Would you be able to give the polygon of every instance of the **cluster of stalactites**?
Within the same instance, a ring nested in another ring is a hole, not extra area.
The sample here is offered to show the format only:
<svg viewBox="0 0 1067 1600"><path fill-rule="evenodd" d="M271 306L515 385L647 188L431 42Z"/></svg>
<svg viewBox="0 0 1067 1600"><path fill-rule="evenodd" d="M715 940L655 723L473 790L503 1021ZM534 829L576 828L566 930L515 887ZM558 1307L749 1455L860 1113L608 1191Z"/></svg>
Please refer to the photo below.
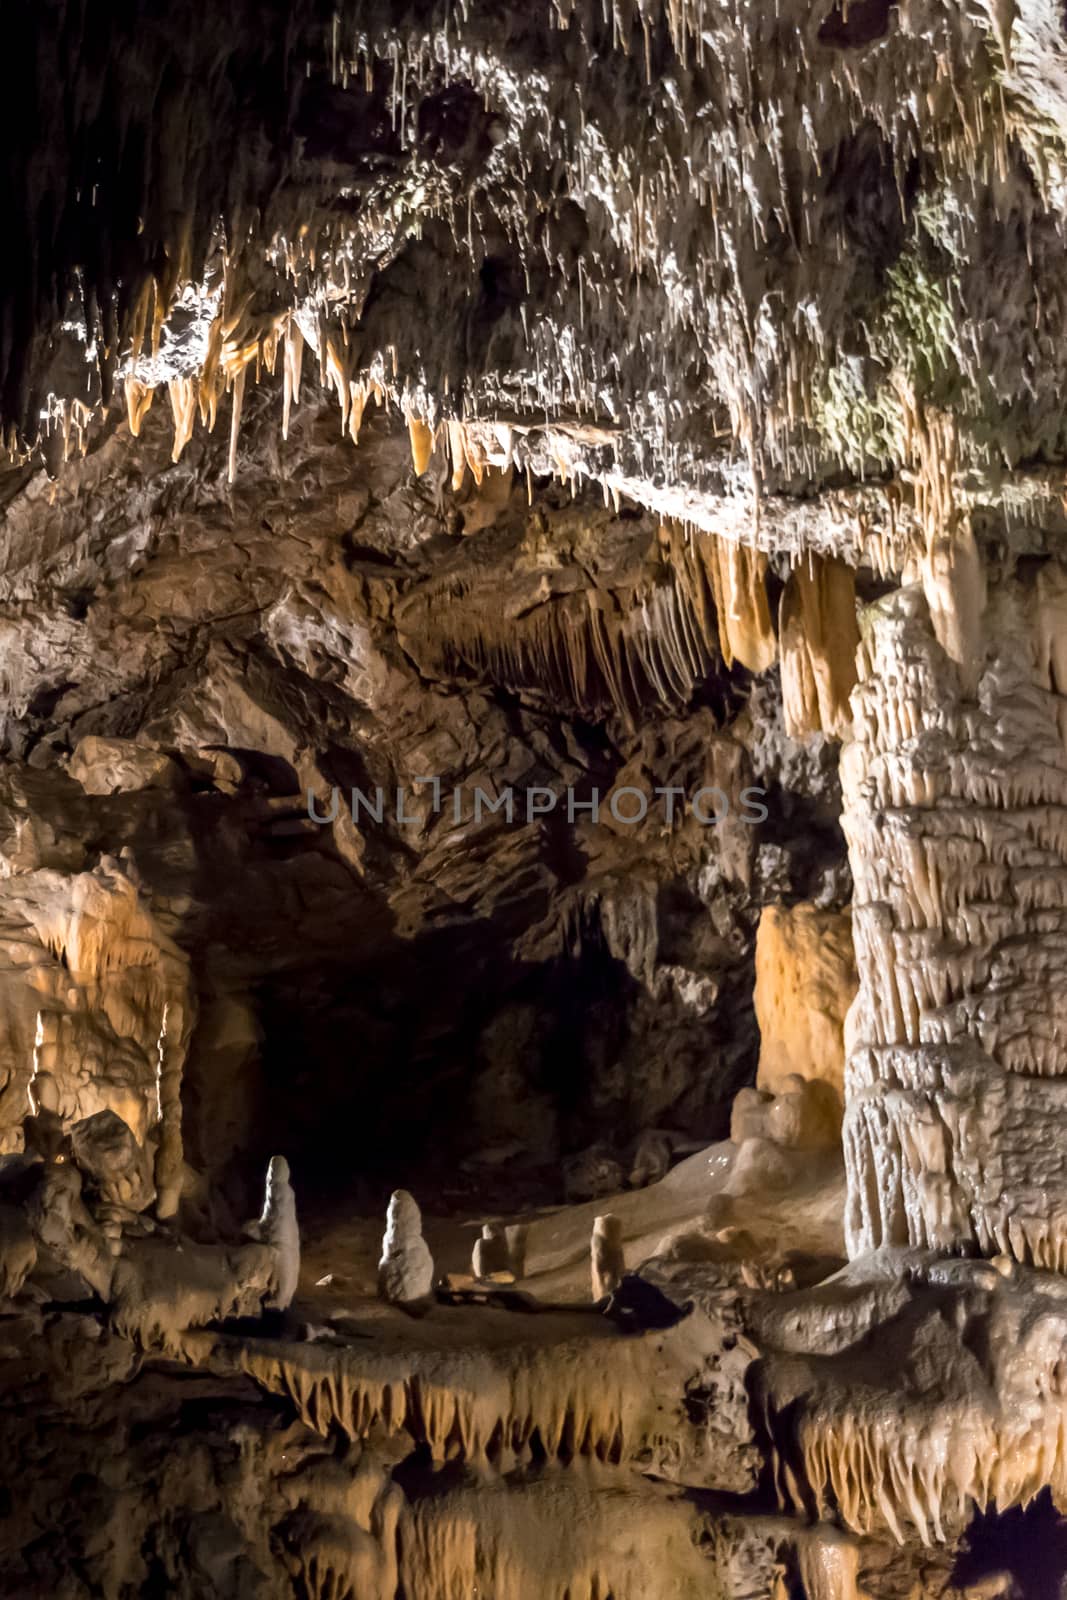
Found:
<svg viewBox="0 0 1067 1600"><path fill-rule="evenodd" d="M529 29L517 28L490 48L477 7L451 6L440 27L378 25L340 5L326 42L327 59L307 64L380 93L390 69L394 80L387 99L402 149L418 124L420 100L452 84L472 84L485 106L502 108L491 178L451 190L431 161L418 166L417 218L435 210L451 219L456 245L477 269L493 204L530 281L544 265L557 279L557 306L544 316L534 307L522 362L537 370L527 409L532 416L552 410L550 377L578 352L581 392L601 415L617 410L628 438L649 445L659 477L669 476L676 443L650 423L650 397L670 375L666 365L644 396L621 385L610 407L601 402L619 374L611 352L620 283L632 283L634 350L654 357L662 318L681 327L689 346L711 350L720 412L760 481L761 457L797 468L814 464L812 388L835 352L836 331L817 310L773 329L758 295L782 297L749 268L748 241L765 255L775 229L792 240L798 261L822 242L806 236L825 190L825 153L876 119L895 166L905 209L905 173L920 153L945 166L978 169L993 149L1004 166L1004 108L979 57L984 30L941 6L919 28L908 15L897 19L884 49L855 53L822 49L809 9L742 7L710 0L613 6L610 32L622 52L644 54L656 87L639 142L590 86L588 100L573 82L579 34L601 38L600 6L558 2L542 19L572 29L558 71L519 98ZM327 303L362 311L368 250L346 249L337 209L311 202L308 214L252 237L226 220L226 237L274 266L283 298L301 304L300 321L319 323L319 369L338 394L344 427L356 436L363 407L379 380L355 360L344 319L325 316ZM231 396L231 478L246 386L254 370L271 369L292 310L255 317L232 264L202 370L169 378L178 455L196 419L212 427L223 395ZM187 218L167 244L165 274L136 299L109 347L123 352L131 427L136 427L150 401L140 359L145 343L153 351L180 287L198 271ZM553 245L551 209L538 195L546 149L567 172L593 235L571 266ZM404 233L397 189L384 182L351 223L356 242L380 199L383 263ZM666 43L693 69L693 81L661 77ZM57 403L62 428L80 437L85 421L74 404ZM478 409L446 391L434 402L467 417ZM636 304L645 279L658 283L654 314ZM674 460L677 479L706 465L689 453ZM805 70L779 44L793 38ZM807 86L816 77L826 92L809 101ZM434 424L420 408L412 431ZM669 292L679 275L689 292Z"/></svg>
<svg viewBox="0 0 1067 1600"><path fill-rule="evenodd" d="M531 606L524 597L515 614L504 605L487 606L482 592L454 579L423 589L408 602L400 621L401 631L417 633L421 648L432 650L435 667L447 676L473 675L562 697L581 710L612 708L632 728L649 704L674 711L688 703L697 687L707 681L719 660L760 672L772 665L778 651L766 593L766 556L750 547L715 537L662 528L659 536L661 560L648 579L627 588L582 588Z"/></svg>
<svg viewBox="0 0 1067 1600"><path fill-rule="evenodd" d="M502 1362L487 1351L465 1352L458 1364L430 1364L373 1351L304 1351L298 1358L245 1341L235 1353L241 1367L268 1391L287 1395L305 1424L325 1435L334 1427L356 1440L376 1430L407 1435L428 1446L435 1461L455 1459L506 1466L540 1450L551 1459L581 1457L607 1464L629 1461L641 1449L659 1449L671 1434L674 1421L658 1408L649 1391L671 1383L694 1358L696 1330L679 1328L664 1337L611 1342L611 1362L606 1364L599 1340L520 1347L515 1361Z"/></svg>
<svg viewBox="0 0 1067 1600"><path fill-rule="evenodd" d="M798 1440L805 1477L820 1518L839 1518L853 1531L866 1535L888 1529L900 1544L917 1535L924 1546L954 1538L976 1508L983 1512L994 1505L1001 1513L1013 1506L1025 1506L1049 1486L1057 1502L1067 1493L1067 1412L1056 1380L1045 1372L1037 1378L1040 1402L1009 1418L977 1396L927 1403L920 1418L914 1405L902 1414L849 1408L845 1400L836 1415L827 1410L800 1423ZM782 1457L775 1460L781 1503L803 1512L808 1506Z"/></svg>

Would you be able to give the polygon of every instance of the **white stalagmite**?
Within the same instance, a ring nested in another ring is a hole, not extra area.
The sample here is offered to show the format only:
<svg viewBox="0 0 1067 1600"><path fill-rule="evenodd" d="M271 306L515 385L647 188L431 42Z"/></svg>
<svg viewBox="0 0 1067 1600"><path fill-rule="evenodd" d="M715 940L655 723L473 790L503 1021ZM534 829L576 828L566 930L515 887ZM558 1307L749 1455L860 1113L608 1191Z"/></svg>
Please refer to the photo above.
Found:
<svg viewBox="0 0 1067 1600"><path fill-rule="evenodd" d="M401 1304L415 1302L428 1296L433 1289L434 1269L432 1257L421 1232L421 1215L417 1203L407 1191L394 1191L390 1200L378 1271L378 1290L382 1299Z"/></svg>
<svg viewBox="0 0 1067 1600"><path fill-rule="evenodd" d="M507 1236L502 1223L491 1222L483 1225L481 1236L475 1243L472 1254L472 1271L475 1279L484 1279L498 1273L511 1271Z"/></svg>
<svg viewBox="0 0 1067 1600"><path fill-rule="evenodd" d="M294 1192L289 1179L289 1164L283 1156L273 1156L268 1165L263 1209L256 1228L256 1237L272 1250L276 1264L275 1283L272 1293L265 1303L268 1308L284 1310L291 1304L298 1285L300 1268L300 1239Z"/></svg>
<svg viewBox="0 0 1067 1600"><path fill-rule="evenodd" d="M591 1276L592 1298L597 1303L609 1296L619 1287L626 1270L621 1219L612 1212L595 1217L591 1240Z"/></svg>

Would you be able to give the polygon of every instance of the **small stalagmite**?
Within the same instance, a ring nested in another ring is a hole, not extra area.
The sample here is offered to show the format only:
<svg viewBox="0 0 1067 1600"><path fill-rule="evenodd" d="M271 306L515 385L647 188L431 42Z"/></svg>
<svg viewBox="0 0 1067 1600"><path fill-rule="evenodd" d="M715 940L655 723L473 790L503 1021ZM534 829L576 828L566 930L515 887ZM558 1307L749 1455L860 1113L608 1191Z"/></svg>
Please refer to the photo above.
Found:
<svg viewBox="0 0 1067 1600"><path fill-rule="evenodd" d="M433 1287L434 1265L429 1249L421 1233L421 1213L415 1200L407 1191L399 1190L391 1195L378 1270L378 1288L380 1297L392 1303L407 1304L418 1301L429 1295Z"/></svg>
<svg viewBox="0 0 1067 1600"><path fill-rule="evenodd" d="M626 1270L623 1244L621 1219L612 1212L595 1217L591 1242L591 1276L593 1301L597 1304L608 1297L619 1287Z"/></svg>
<svg viewBox="0 0 1067 1600"><path fill-rule="evenodd" d="M294 1192L289 1179L289 1164L283 1156L273 1156L268 1166L263 1210L258 1222L257 1237L273 1250L276 1261L275 1288L265 1303L269 1309L286 1310L291 1303L298 1285L300 1265L300 1239Z"/></svg>
<svg viewBox="0 0 1067 1600"><path fill-rule="evenodd" d="M508 1243L503 1224L496 1222L483 1224L481 1236L475 1243L472 1255L472 1272L476 1279L486 1279L494 1274L511 1271Z"/></svg>

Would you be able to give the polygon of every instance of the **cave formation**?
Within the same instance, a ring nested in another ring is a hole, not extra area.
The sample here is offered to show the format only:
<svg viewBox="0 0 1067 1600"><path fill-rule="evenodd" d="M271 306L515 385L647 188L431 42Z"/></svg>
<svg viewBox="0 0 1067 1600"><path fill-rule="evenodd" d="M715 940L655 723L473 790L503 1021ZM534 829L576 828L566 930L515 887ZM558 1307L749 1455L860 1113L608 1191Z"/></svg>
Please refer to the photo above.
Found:
<svg viewBox="0 0 1067 1600"><path fill-rule="evenodd" d="M1052 0L533 0L532 5L11 0L0 78L0 1002L0 1595L116 1600L173 1595L253 1600L1057 1600L1067 1591L1067 20Z"/></svg>

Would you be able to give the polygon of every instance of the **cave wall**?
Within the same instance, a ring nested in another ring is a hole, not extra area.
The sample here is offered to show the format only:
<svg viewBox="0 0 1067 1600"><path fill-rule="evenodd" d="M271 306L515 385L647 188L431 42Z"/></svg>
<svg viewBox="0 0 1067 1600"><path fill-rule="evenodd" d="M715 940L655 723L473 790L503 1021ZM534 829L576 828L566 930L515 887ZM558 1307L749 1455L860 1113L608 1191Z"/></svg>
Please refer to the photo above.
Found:
<svg viewBox="0 0 1067 1600"><path fill-rule="evenodd" d="M784 726L770 607L778 580L754 554L665 530L654 517L496 469L454 487L440 449L420 478L403 417L369 413L358 450L338 434L327 398L307 390L283 442L272 396L248 416L237 486L230 487L225 444L198 437L174 463L167 419L151 411L134 440L126 421L50 489L43 474L21 467L4 520L4 900L10 973L2 1137L17 1149L31 1071L51 1063L71 1117L109 1104L142 1135L154 1127L162 1008L180 1009L186 1158L244 1204L243 1181L278 1142L339 1184L385 1181L390 1161L454 1182L458 1159L507 1156L555 1192L561 1159L596 1144L625 1170L631 1144L651 1126L706 1139L726 1130L733 1093L756 1075L753 948L762 906L814 899L833 911L848 900L833 744L822 732L794 740ZM35 1046L38 1011L44 1012L48 1063ZM95 928L97 970L78 952ZM490 810L510 787L515 809Z"/></svg>

